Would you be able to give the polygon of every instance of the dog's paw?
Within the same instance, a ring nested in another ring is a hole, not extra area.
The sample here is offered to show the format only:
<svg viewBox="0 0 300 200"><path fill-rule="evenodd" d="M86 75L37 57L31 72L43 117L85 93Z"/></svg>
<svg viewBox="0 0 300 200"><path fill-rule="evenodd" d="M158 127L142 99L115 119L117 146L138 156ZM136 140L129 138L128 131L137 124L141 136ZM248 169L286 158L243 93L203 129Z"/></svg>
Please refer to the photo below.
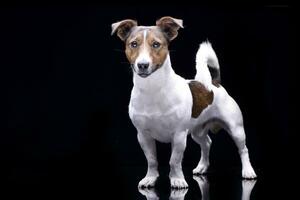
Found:
<svg viewBox="0 0 300 200"><path fill-rule="evenodd" d="M156 176L147 176L145 177L139 182L138 187L141 188L145 188L154 187L156 181L158 177Z"/></svg>
<svg viewBox="0 0 300 200"><path fill-rule="evenodd" d="M251 166L246 166L248 167L244 167L242 170L242 177L246 179L253 179L257 178L257 176L255 172Z"/></svg>
<svg viewBox="0 0 300 200"><path fill-rule="evenodd" d="M181 189L188 188L188 185L184 178L170 178L171 186L172 189Z"/></svg>
<svg viewBox="0 0 300 200"><path fill-rule="evenodd" d="M139 192L147 198L147 200L149 199L153 200L157 200L160 198L156 195L158 194L156 193L154 188L138 188Z"/></svg>
<svg viewBox="0 0 300 200"><path fill-rule="evenodd" d="M209 199L209 182L206 176L201 175L199 176L195 176L194 174L193 178L198 184L199 187L202 195L202 199Z"/></svg>
<svg viewBox="0 0 300 200"><path fill-rule="evenodd" d="M251 192L254 187L256 183L256 180L244 180L243 179L242 184L243 193L247 193L251 194Z"/></svg>
<svg viewBox="0 0 300 200"><path fill-rule="evenodd" d="M184 200L186 194L188 190L188 188L184 188L179 190L177 189L171 189L171 191L170 195L169 200Z"/></svg>
<svg viewBox="0 0 300 200"><path fill-rule="evenodd" d="M208 187L209 183L207 177L202 175L198 176L195 176L194 174L193 178L198 184L200 188L204 188Z"/></svg>
<svg viewBox="0 0 300 200"><path fill-rule="evenodd" d="M202 165L198 165L193 171L193 174L196 174L194 175L199 174L203 174L207 172L208 168L209 165L208 165L200 164Z"/></svg>

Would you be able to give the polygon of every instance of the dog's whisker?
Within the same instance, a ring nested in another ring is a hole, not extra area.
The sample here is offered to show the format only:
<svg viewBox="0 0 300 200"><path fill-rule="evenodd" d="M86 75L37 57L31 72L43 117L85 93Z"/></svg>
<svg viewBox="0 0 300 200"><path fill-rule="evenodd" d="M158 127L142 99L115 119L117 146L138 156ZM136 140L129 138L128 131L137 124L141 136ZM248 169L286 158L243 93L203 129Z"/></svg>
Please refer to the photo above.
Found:
<svg viewBox="0 0 300 200"><path fill-rule="evenodd" d="M128 62L119 62L122 64L126 64L130 65L130 63Z"/></svg>
<svg viewBox="0 0 300 200"><path fill-rule="evenodd" d="M118 49L112 49L116 52L119 52L124 53L124 50Z"/></svg>

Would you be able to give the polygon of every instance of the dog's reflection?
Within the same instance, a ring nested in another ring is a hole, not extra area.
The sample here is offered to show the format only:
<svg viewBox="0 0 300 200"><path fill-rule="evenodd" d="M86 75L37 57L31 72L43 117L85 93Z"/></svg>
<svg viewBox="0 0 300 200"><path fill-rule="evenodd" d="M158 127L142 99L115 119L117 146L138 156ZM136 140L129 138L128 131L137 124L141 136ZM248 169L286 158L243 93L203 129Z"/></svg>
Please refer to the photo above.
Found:
<svg viewBox="0 0 300 200"><path fill-rule="evenodd" d="M197 182L201 192L202 196L202 200L209 200L209 183L206 176L193 176L193 179ZM257 180L242 180L242 193L241 200L250 200L250 196L253 189L255 185L256 181Z"/></svg>
<svg viewBox="0 0 300 200"><path fill-rule="evenodd" d="M242 183L242 196L241 200L250 200L250 196L253 188L254 188L256 181L257 180L243 180Z"/></svg>
<svg viewBox="0 0 300 200"><path fill-rule="evenodd" d="M184 200L186 194L188 190L189 189L172 189L170 193L169 200ZM159 198L154 188L145 188L143 189L139 188L139 192L146 197L147 200L159 200Z"/></svg>
<svg viewBox="0 0 300 200"><path fill-rule="evenodd" d="M147 200L159 200L159 197L158 197L156 192L154 188L139 188L139 192L147 198Z"/></svg>
<svg viewBox="0 0 300 200"><path fill-rule="evenodd" d="M202 198L200 199L204 200L208 200L210 199L209 192L209 182L206 176L193 176L193 179L197 182L201 192ZM253 189L256 183L256 180L242 180L242 193L241 200L250 200L250 196ZM139 192L146 197L147 200L159 200L159 197L154 188L147 188L143 189L139 189ZM188 190L189 189L182 189L180 190L172 189L169 198L169 200L184 200L186 194Z"/></svg>
<svg viewBox="0 0 300 200"><path fill-rule="evenodd" d="M206 176L193 176L193 179L197 182L201 192L202 196L202 200L209 200L209 183Z"/></svg>

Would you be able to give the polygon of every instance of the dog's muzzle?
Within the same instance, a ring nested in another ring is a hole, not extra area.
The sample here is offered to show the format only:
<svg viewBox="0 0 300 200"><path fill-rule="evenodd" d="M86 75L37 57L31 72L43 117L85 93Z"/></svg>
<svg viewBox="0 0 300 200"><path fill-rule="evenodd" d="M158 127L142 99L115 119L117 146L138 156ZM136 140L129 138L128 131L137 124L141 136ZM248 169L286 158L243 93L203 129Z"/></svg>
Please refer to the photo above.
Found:
<svg viewBox="0 0 300 200"><path fill-rule="evenodd" d="M142 63L137 63L137 67L134 66L134 64L131 64L132 69L141 77L144 78L148 77L151 73L150 66L149 68L150 64L148 62L144 62Z"/></svg>

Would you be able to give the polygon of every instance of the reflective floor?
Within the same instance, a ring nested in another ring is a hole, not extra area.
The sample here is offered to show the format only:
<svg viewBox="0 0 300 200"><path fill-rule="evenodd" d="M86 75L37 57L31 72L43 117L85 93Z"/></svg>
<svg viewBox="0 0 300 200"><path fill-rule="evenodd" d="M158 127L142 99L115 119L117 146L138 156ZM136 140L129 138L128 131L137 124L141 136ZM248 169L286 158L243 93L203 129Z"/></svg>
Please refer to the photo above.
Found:
<svg viewBox="0 0 300 200"><path fill-rule="evenodd" d="M164 166L160 168L160 176L154 188L138 189L138 183L144 176L146 171L145 166L128 165L126 166L117 165L114 167L99 163L90 163L82 162L80 167L73 165L61 165L56 168L52 167L50 171L37 171L42 169L40 165L36 168L17 168L12 176L5 178L9 178L9 182L2 180L5 186L0 188L0 192L7 192L11 195L21 195L28 194L40 197L51 197L55 198L63 196L69 199L83 197L82 199L99 199L142 200L225 200L255 200L294 199L289 197L291 190L291 182L286 179L287 177L292 178L286 174L276 174L279 168L256 169L258 177L257 180L242 180L239 168L229 169L224 169L225 167L212 168L206 176L196 176L192 175L192 167L184 167L183 169L189 188L182 190L171 190L168 175L168 167ZM11 189L7 191L7 186Z"/></svg>
<svg viewBox="0 0 300 200"><path fill-rule="evenodd" d="M127 186L125 190L128 192L134 193L134 195L130 195L130 199L147 200L161 200L165 199L174 200L231 200L239 200L282 199L288 199L289 194L287 189L289 186L289 182L283 179L284 175L274 177L272 169L265 173L258 169L256 170L258 177L256 180L245 180L241 178L239 169L226 169L222 170L221 168L213 169L205 176L201 175L197 176L191 174L192 168L185 167L184 170L186 180L189 185L189 189L179 190L171 190L168 175L168 170L164 169L154 188L140 189L137 186L140 179L143 178L144 168L138 167L133 167L132 169L128 169L130 174L127 178L126 181Z"/></svg>
<svg viewBox="0 0 300 200"><path fill-rule="evenodd" d="M195 193L190 195L191 196L197 197L198 199L207 200L211 199L210 188L210 183L207 177L208 176L204 176L200 175L202 176L193 176L193 178L197 184L199 188L197 192L197 187ZM242 190L240 196L241 197L237 199L246 200L250 200L252 191L255 186L257 180L241 180L239 186L240 186ZM140 194L144 196L146 200L156 200L160 199L159 194L156 190L155 188L148 188L144 189L139 189ZM171 190L169 195L169 199L172 200L184 200L189 190L190 189L183 189L179 190ZM234 192L231 198L235 200L237 196ZM237 193L239 193L239 188L237 188Z"/></svg>

